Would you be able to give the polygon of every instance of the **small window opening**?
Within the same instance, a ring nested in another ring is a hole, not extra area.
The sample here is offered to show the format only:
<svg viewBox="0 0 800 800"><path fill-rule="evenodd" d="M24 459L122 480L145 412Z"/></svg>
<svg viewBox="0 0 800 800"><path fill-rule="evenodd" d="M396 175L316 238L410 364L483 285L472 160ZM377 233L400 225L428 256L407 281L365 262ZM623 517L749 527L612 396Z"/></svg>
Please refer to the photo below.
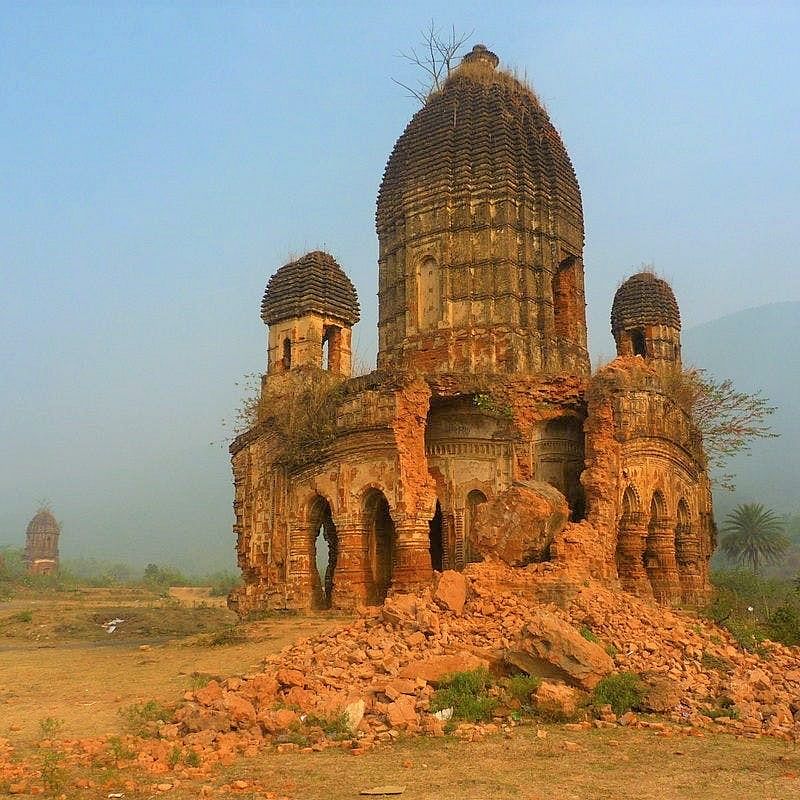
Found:
<svg viewBox="0 0 800 800"><path fill-rule="evenodd" d="M443 517L440 503L437 501L434 517L429 521L429 546L432 570L441 572L443 569L444 554L443 539Z"/></svg>
<svg viewBox="0 0 800 800"><path fill-rule="evenodd" d="M330 344L328 335L326 333L322 341L322 369L326 370L330 370Z"/></svg>
<svg viewBox="0 0 800 800"><path fill-rule="evenodd" d="M288 337L283 341L283 351L282 360L283 368L287 370L291 368L291 352L292 348L291 341Z"/></svg>
<svg viewBox="0 0 800 800"><path fill-rule="evenodd" d="M322 346L322 369L341 372L342 366L342 330L339 326L329 325L324 328Z"/></svg>
<svg viewBox="0 0 800 800"><path fill-rule="evenodd" d="M631 342L634 355L645 357L647 356L646 342L644 332L642 329L636 329L630 332Z"/></svg>
<svg viewBox="0 0 800 800"><path fill-rule="evenodd" d="M579 282L580 264L577 258L570 256L560 262L552 279L552 285L554 324L555 335L569 339L575 337L577 328L580 324L580 286Z"/></svg>

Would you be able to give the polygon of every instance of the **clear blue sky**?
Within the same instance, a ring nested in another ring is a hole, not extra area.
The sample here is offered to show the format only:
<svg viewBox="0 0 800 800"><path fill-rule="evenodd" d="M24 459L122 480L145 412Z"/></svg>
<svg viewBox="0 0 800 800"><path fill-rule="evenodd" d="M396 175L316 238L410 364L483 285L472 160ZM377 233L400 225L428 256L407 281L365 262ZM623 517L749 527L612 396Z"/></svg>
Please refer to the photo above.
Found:
<svg viewBox="0 0 800 800"><path fill-rule="evenodd" d="M760 303L800 299L800 165L800 6L796 3L394 3L182 3L38 4L5 2L0 9L0 500L0 543L20 542L38 500L47 497L64 525L64 554L184 561L190 566L232 565L231 492L228 462L221 419L233 417L242 376L264 369L265 331L257 310L267 277L290 256L320 246L332 251L357 284L364 314L357 335L362 358L375 358L376 243L373 224L375 197L386 158L416 106L391 79L414 80L414 71L396 55L415 42L430 18L469 32L529 77L562 134L582 185L587 236L585 257L591 343L594 354L609 355L608 312L616 284L642 262L651 262L673 282L687 327Z"/></svg>

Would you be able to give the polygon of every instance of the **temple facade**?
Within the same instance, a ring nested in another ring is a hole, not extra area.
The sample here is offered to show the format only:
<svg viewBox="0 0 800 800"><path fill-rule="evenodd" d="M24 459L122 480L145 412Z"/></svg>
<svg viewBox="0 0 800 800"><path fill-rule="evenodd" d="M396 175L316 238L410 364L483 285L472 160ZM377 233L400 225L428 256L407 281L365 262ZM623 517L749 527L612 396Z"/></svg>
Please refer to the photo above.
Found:
<svg viewBox="0 0 800 800"><path fill-rule="evenodd" d="M671 288L660 277L645 271L627 278L613 298L611 321L619 358L592 375L588 359L584 293L583 216L579 185L563 142L531 88L500 68L497 56L478 44L412 118L390 156L378 194L376 222L378 242L378 369L353 378L350 334L361 313L354 286L332 255L317 250L279 268L270 279L260 308L268 330L267 363L253 425L231 443L237 552L245 583L228 601L240 613L269 608L345 608L382 602L387 593L413 589L431 580L433 570L462 569L471 561L494 557L541 572L543 580L580 581L590 578L664 603L701 601L709 592L708 563L715 543L711 494L701 436L673 388L681 370L679 309Z"/></svg>
<svg viewBox="0 0 800 800"><path fill-rule="evenodd" d="M61 531L61 527L50 510L42 506L29 523L26 530L26 542L24 550L24 558L29 574L49 574L57 571L59 560L58 542Z"/></svg>

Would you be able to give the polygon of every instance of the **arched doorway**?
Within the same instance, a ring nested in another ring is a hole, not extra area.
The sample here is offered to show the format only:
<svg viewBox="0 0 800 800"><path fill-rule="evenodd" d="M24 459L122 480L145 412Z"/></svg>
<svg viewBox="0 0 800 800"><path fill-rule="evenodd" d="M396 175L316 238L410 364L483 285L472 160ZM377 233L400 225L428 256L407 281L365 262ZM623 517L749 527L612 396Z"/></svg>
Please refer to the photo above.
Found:
<svg viewBox="0 0 800 800"><path fill-rule="evenodd" d="M367 602L374 605L381 604L385 599L392 580L396 546L396 535L394 523L391 517L388 501L383 493L376 489L371 489L365 496L363 506L363 517L365 529L366 566L367 578Z"/></svg>
<svg viewBox="0 0 800 800"><path fill-rule="evenodd" d="M433 518L429 521L429 548L432 570L440 572L443 570L444 558L443 517L440 503L437 499L435 513Z"/></svg>
<svg viewBox="0 0 800 800"><path fill-rule="evenodd" d="M332 607L334 588L334 580L338 551L338 538L329 503L324 497L318 496L312 503L309 517L310 521L310 566L312 590L312 604L315 609L327 609Z"/></svg>
<svg viewBox="0 0 800 800"><path fill-rule="evenodd" d="M586 503L584 490L579 478L585 468L585 445L582 421L572 416L564 416L548 421L540 430L536 448L536 479L548 483L563 493L570 508L570 520L576 522L585 519Z"/></svg>
<svg viewBox="0 0 800 800"><path fill-rule="evenodd" d="M466 563L471 563L481 559L474 550L474 531L477 515L481 505L487 502L487 498L485 494L479 490L473 489L467 495L465 513L464 561Z"/></svg>

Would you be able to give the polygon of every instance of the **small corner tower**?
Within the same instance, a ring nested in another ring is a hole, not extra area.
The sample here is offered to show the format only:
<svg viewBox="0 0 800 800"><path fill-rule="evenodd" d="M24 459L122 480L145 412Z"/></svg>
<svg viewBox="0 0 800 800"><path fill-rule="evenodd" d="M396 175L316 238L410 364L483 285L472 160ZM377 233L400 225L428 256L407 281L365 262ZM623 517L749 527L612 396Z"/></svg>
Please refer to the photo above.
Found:
<svg viewBox="0 0 800 800"><path fill-rule="evenodd" d="M681 369L680 313L673 291L667 282L650 271L643 271L629 277L619 288L614 297L611 314L611 326L616 345L618 356L640 356L657 367Z"/></svg>
<svg viewBox="0 0 800 800"><path fill-rule="evenodd" d="M356 290L350 280L332 256L322 251L314 251L281 267L269 280L261 305L261 317L268 326L268 374L281 373L300 366L312 366L332 371L349 377L351 373L351 340L352 326L360 320L360 310Z"/></svg>
<svg viewBox="0 0 800 800"><path fill-rule="evenodd" d="M38 511L27 526L24 556L29 574L49 574L55 572L58 568L58 560L59 556L58 543L61 528L54 516L48 508L43 506Z"/></svg>

